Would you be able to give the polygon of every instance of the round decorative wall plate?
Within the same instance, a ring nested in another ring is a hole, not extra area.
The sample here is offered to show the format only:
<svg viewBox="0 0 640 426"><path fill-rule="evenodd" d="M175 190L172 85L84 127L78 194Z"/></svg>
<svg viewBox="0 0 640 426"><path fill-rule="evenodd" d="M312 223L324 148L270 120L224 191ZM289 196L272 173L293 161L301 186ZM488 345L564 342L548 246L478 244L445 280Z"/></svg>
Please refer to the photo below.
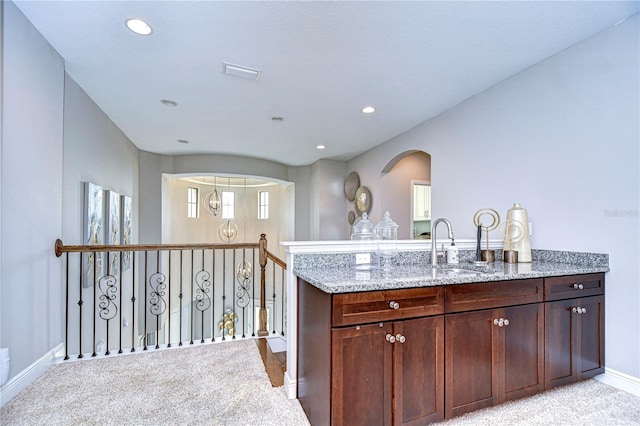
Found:
<svg viewBox="0 0 640 426"><path fill-rule="evenodd" d="M344 193L346 197L349 201L354 201L355 196L356 192L360 185L360 180L359 176L357 172L351 172L345 180L344 185Z"/></svg>
<svg viewBox="0 0 640 426"><path fill-rule="evenodd" d="M366 186L362 186L357 189L355 196L355 210L357 215L361 216L363 212L368 214L371 208L371 203L372 199L370 191Z"/></svg>

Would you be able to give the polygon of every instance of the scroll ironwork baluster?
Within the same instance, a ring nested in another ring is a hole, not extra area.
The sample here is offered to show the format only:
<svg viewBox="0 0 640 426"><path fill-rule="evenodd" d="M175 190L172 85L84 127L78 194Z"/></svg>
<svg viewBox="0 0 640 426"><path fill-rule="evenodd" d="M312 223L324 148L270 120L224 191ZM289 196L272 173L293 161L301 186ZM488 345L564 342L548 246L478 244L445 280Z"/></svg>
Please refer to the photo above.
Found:
<svg viewBox="0 0 640 426"><path fill-rule="evenodd" d="M118 312L118 308L113 301L116 299L118 292L116 278L112 275L107 273L98 279L97 286L100 292L98 307L100 310L99 317L106 322L106 350L105 355L110 355L110 321L115 317ZM107 262L109 262L110 253L108 251L107 256Z"/></svg>
<svg viewBox="0 0 640 426"><path fill-rule="evenodd" d="M211 304L211 300L208 295L211 285L209 272L204 269L205 263L204 250L202 250L202 258L201 263L203 269L196 273L195 278L195 285L197 286L195 298L195 308L199 310L201 314L201 343L204 343L204 312L208 309Z"/></svg>
<svg viewBox="0 0 640 426"><path fill-rule="evenodd" d="M149 279L149 286L152 291L150 292L149 307L149 312L156 317L156 327L155 338L156 342L155 349L159 349L159 343L160 317L166 310L166 303L164 299L166 286L166 277L160 270L160 251L156 251L157 260L156 267L156 271Z"/></svg>
<svg viewBox="0 0 640 426"><path fill-rule="evenodd" d="M144 277L145 275L144 284L144 311L143 309L144 315L144 321L143 338L144 340L143 351L147 351L147 314L146 310L147 304L147 298L148 300L147 294L148 290L147 289L146 284L148 280L148 253L149 252L145 251L144 262Z"/></svg>

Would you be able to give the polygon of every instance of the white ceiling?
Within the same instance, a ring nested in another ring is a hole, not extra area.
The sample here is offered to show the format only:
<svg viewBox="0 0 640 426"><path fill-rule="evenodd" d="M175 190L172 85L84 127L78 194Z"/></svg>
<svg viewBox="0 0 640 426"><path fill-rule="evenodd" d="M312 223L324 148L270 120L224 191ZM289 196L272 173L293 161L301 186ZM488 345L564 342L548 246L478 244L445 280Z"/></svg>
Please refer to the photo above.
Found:
<svg viewBox="0 0 640 426"><path fill-rule="evenodd" d="M606 1L375 1L284 1L16 1L17 6L65 59L67 72L141 150L165 154L218 153L243 155L273 160L289 165L305 165L322 158L346 160L384 142L534 64L637 13L640 2ZM261 70L258 80L251 81L222 74L223 61ZM144 18L153 28L152 36L138 36L125 27L126 18ZM175 100L180 105L170 109L159 102L164 98ZM377 106L375 114L363 115L360 110L367 105ZM327 145L323 152L314 148L319 144ZM271 121L274 116L284 117L282 122ZM178 139L189 140L189 144L177 143Z"/></svg>

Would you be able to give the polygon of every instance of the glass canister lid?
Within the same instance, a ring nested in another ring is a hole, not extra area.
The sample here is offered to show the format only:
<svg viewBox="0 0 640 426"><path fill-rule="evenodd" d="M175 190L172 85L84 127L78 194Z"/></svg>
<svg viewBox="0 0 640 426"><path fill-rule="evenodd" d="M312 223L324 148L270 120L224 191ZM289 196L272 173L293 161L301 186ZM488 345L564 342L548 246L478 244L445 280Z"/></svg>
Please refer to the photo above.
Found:
<svg viewBox="0 0 640 426"><path fill-rule="evenodd" d="M375 231L379 239L384 240L397 240L397 233L399 226L391 219L389 211L386 211L382 220L375 227Z"/></svg>
<svg viewBox="0 0 640 426"><path fill-rule="evenodd" d="M373 240L377 239L376 233L374 227L372 223L368 218L367 213L363 213L361 220L354 225L352 229L351 240Z"/></svg>

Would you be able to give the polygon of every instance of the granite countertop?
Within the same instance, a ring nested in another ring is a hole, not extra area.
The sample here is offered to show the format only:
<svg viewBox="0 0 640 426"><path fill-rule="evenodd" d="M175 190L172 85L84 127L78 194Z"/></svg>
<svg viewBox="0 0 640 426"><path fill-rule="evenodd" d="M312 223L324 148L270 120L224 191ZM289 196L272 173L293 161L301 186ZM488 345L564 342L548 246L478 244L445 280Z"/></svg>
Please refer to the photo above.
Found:
<svg viewBox="0 0 640 426"><path fill-rule="evenodd" d="M608 264L594 263L566 263L559 261L535 260L530 263L523 263L511 264L498 261L484 265L477 265L471 262L462 262L457 265L440 265L433 269L430 264L411 265L397 265L388 270L376 269L365 271L358 271L346 265L335 267L310 266L306 267L294 268L294 274L327 293L342 293L419 287L521 279L608 272Z"/></svg>

